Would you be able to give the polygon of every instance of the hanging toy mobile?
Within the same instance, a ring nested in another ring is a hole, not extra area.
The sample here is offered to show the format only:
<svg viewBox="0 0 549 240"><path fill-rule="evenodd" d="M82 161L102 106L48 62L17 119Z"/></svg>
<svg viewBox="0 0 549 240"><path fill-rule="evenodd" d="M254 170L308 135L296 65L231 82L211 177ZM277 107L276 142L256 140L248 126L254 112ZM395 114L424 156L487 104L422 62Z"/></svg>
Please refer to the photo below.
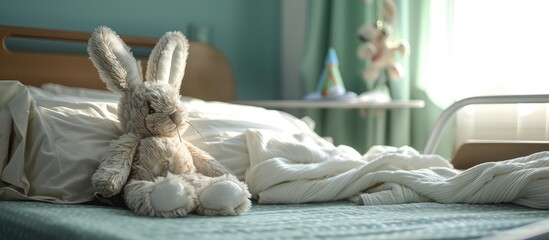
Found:
<svg viewBox="0 0 549 240"><path fill-rule="evenodd" d="M397 40L392 39L392 25L395 21L396 9L395 3L391 0L376 0L377 21L373 24L367 23L360 27L357 32L358 38L362 42L357 51L359 59L369 61L368 67L362 73L364 79L370 91L364 93L359 96L360 100L367 101L390 101L391 98L387 86L388 81L401 79L404 75L404 69L395 59L396 55L405 56L409 51L409 43L403 40ZM367 5L372 4L372 0L364 0Z"/></svg>

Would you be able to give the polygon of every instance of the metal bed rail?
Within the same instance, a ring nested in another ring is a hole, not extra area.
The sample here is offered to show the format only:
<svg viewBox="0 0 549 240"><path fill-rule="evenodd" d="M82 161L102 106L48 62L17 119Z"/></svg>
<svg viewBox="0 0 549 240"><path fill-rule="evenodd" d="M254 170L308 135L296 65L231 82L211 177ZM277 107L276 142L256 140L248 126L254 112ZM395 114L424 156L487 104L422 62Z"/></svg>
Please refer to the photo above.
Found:
<svg viewBox="0 0 549 240"><path fill-rule="evenodd" d="M485 96L481 96L466 98L456 102L451 105L443 111L437 120L430 136L428 140L424 150L424 154L434 154L439 142L442 132L442 131L449 120L453 115L456 112L463 107L468 105L479 104L508 104L531 103L549 103L549 95L543 94L538 95L505 95Z"/></svg>

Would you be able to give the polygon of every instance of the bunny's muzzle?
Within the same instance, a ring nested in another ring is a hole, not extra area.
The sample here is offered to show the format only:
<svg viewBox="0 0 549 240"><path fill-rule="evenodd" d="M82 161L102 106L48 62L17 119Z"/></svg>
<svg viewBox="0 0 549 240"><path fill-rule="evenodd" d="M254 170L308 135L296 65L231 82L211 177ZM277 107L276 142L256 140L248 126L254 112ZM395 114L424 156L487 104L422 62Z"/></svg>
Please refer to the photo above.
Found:
<svg viewBox="0 0 549 240"><path fill-rule="evenodd" d="M183 113L179 111L177 111L173 112L173 113L169 115L169 117L174 124L176 125L180 125L183 119Z"/></svg>

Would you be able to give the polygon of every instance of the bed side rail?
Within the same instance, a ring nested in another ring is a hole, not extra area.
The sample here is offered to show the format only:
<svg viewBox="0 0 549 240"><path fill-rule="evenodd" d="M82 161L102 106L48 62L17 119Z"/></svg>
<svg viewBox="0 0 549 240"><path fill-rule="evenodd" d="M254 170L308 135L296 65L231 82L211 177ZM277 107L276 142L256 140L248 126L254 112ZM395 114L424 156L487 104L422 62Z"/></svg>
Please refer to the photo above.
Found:
<svg viewBox="0 0 549 240"><path fill-rule="evenodd" d="M441 113L432 131L430 136L424 149L424 154L434 154L439 142L444 127L448 121L453 115L458 110L468 105L479 104L506 104L529 103L549 103L549 95L543 94L538 95L507 95L485 96L481 96L466 98L456 102L451 105Z"/></svg>

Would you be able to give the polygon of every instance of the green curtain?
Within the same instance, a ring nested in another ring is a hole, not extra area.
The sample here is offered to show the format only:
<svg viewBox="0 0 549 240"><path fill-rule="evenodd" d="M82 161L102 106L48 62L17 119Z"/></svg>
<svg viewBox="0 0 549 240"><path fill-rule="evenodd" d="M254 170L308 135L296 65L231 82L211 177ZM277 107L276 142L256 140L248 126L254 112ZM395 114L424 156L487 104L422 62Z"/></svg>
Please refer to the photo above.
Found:
<svg viewBox="0 0 549 240"><path fill-rule="evenodd" d="M452 12L453 0L426 0L418 1L400 0L395 2L399 5L401 17L401 26L400 30L403 34L403 37L409 41L412 50L406 66L408 66L410 86L410 95L412 99L420 99L425 101L425 107L421 109L412 111L412 126L411 131L413 146L417 149L423 150L438 117L451 101L446 101L446 105L436 102L429 96L429 92L438 90L434 87L430 86L424 80L431 70L426 56L431 44L430 36L433 34L442 34L431 27L431 24L443 22L446 28L451 28L452 22ZM447 125L441 137L436 153L449 159L452 158L454 138L453 130L455 125L452 120ZM432 19L431 11L444 11L445 19ZM438 80L442 82L448 81L442 77ZM435 10L433 7L434 2L438 6ZM451 33L451 30L446 30L444 34Z"/></svg>
<svg viewBox="0 0 549 240"><path fill-rule="evenodd" d="M364 152L373 145L410 146L422 151L432 128L442 108L432 103L424 89L419 89L418 84L426 66L421 66L422 52L428 45L423 28L429 24L429 1L396 1L398 16L395 28L396 37L409 40L412 54L400 59L406 70L405 78L398 80L390 80L388 86L393 99L398 100L420 99L426 101L426 107L422 109L403 109L384 111L368 110L364 115L358 110L306 110L305 113L316 121L316 130L320 135L332 137L335 144L344 144L353 147L360 152ZM339 66L347 90L360 94L368 89L360 74L366 63L358 58L356 52L361 43L356 36L356 31L364 22L376 20L374 5L367 5L361 0L308 0L307 24L303 62L301 68L301 74L303 95L314 91L324 64L324 59L329 48L334 46L339 58ZM451 153L451 135L445 134L437 152L444 156L449 157Z"/></svg>

